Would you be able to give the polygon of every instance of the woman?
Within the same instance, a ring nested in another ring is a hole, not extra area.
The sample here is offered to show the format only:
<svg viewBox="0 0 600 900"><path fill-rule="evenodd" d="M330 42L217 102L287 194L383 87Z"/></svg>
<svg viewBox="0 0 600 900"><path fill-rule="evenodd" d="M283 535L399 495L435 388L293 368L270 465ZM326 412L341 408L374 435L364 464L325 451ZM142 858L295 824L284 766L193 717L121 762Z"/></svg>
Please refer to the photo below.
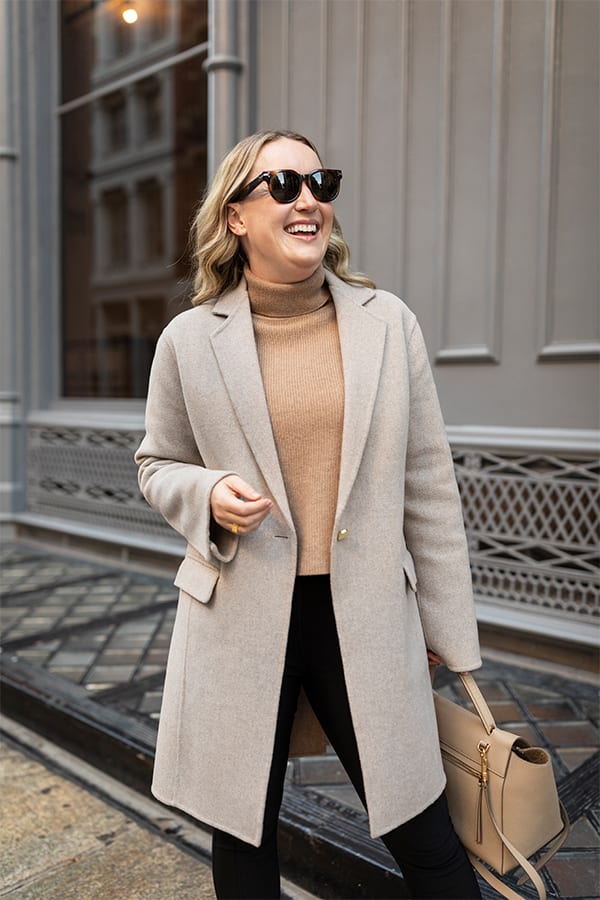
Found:
<svg viewBox="0 0 600 900"><path fill-rule="evenodd" d="M454 473L425 347L413 313L397 298L348 270L348 252L332 208L343 173L324 169L314 145L302 135L272 131L243 139L223 161L193 225L197 267L195 308L176 317L159 339L149 385L146 435L136 455L143 495L189 542L175 582L181 592L168 663L152 792L213 826L213 873L218 898L279 898L276 828L288 753L322 752L324 745L313 710L368 809L372 836L381 836L397 860L414 897L479 897L473 873L448 817L428 670L428 656L460 672L480 666L466 543Z"/></svg>

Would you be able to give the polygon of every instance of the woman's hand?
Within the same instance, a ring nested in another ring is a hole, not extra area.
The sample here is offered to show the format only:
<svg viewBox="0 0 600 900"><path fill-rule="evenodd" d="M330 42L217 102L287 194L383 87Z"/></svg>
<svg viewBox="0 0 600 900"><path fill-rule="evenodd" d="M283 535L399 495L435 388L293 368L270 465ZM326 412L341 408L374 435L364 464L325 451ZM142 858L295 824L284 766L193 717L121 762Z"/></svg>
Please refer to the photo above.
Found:
<svg viewBox="0 0 600 900"><path fill-rule="evenodd" d="M444 665L443 661L439 655L430 650L427 650L427 653L429 665Z"/></svg>
<svg viewBox="0 0 600 900"><path fill-rule="evenodd" d="M257 529L272 509L272 501L262 497L237 475L229 475L217 482L213 488L210 497L211 508L213 519L223 528L234 533L242 535L251 533Z"/></svg>

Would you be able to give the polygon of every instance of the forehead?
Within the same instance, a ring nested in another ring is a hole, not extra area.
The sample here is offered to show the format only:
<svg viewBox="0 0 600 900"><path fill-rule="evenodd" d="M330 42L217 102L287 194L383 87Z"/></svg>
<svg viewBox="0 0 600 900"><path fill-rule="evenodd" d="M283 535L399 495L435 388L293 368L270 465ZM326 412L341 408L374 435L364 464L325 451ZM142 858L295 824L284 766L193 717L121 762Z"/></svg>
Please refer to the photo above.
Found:
<svg viewBox="0 0 600 900"><path fill-rule="evenodd" d="M301 142L287 138L281 138L266 145L261 149L253 169L253 176L261 172L288 168L304 173L311 171L321 166L321 162L315 152L308 146Z"/></svg>

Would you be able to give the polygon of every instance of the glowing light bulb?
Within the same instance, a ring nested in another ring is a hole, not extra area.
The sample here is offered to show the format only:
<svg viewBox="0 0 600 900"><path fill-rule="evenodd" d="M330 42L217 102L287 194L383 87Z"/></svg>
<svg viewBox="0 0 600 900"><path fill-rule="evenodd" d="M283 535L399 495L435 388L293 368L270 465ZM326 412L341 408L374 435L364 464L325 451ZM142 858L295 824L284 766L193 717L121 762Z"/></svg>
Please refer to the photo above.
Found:
<svg viewBox="0 0 600 900"><path fill-rule="evenodd" d="M138 19L138 15L137 11L131 2L127 2L123 7L121 14L123 21L128 24L134 24Z"/></svg>

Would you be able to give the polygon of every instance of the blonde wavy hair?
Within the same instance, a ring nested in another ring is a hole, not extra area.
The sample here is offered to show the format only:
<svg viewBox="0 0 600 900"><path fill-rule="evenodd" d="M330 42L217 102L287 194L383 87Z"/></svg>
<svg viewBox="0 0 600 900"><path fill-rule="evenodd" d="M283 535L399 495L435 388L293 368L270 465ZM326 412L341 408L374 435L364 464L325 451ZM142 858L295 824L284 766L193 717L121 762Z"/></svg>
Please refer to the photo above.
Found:
<svg viewBox="0 0 600 900"><path fill-rule="evenodd" d="M219 166L211 184L204 196L191 228L190 237L192 256L194 263L194 293L191 304L197 305L218 296L237 285L241 278L246 260L239 238L229 230L227 219L227 207L229 200L248 180L260 152L266 144L284 138L301 142L309 147L321 158L315 146L306 136L290 131L283 130L260 132L244 138L228 153ZM349 249L344 239L338 220L334 217L332 231L324 262L326 268L347 283L375 287L374 282L363 274L349 271Z"/></svg>

